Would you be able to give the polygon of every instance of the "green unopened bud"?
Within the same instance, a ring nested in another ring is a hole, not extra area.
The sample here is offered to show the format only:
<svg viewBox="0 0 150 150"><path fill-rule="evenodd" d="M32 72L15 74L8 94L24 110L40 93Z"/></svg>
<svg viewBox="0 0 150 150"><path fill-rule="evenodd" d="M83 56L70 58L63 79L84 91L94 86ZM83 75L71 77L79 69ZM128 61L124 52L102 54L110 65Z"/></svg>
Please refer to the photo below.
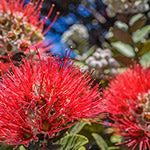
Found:
<svg viewBox="0 0 150 150"><path fill-rule="evenodd" d="M10 44L8 44L6 48L8 50L6 51L10 51L9 52L13 50L13 46Z"/></svg>
<svg viewBox="0 0 150 150"><path fill-rule="evenodd" d="M11 32L9 32L7 36L8 39L15 40L16 38L16 37L15 33Z"/></svg>

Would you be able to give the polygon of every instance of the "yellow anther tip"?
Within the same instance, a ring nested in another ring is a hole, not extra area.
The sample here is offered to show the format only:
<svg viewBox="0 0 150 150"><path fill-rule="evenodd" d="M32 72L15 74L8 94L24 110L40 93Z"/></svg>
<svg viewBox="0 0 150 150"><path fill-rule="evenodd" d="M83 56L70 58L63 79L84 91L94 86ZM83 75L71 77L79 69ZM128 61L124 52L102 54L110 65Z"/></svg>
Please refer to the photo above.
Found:
<svg viewBox="0 0 150 150"><path fill-rule="evenodd" d="M55 4L52 4L52 7L55 7Z"/></svg>
<svg viewBox="0 0 150 150"><path fill-rule="evenodd" d="M58 11L57 14L58 15L61 13Z"/></svg>

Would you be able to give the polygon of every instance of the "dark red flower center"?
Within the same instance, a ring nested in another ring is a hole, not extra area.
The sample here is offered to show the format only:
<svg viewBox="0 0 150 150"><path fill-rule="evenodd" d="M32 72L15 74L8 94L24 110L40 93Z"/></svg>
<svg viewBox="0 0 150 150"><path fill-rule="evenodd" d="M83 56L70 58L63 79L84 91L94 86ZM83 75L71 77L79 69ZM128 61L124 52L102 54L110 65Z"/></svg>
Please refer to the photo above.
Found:
<svg viewBox="0 0 150 150"><path fill-rule="evenodd" d="M135 112L138 114L142 114L143 112L143 107L142 106L138 106L135 108Z"/></svg>
<svg viewBox="0 0 150 150"><path fill-rule="evenodd" d="M33 137L32 133L28 132L24 132L23 136L25 140L29 140L32 136Z"/></svg>
<svg viewBox="0 0 150 150"><path fill-rule="evenodd" d="M45 121L42 121L42 130L47 131L49 131L51 128L51 126L47 120L43 120Z"/></svg>
<svg viewBox="0 0 150 150"><path fill-rule="evenodd" d="M29 44L25 42L24 42L20 44L20 50L24 50L22 51L26 50L29 46Z"/></svg>
<svg viewBox="0 0 150 150"><path fill-rule="evenodd" d="M46 104L46 101L42 96L38 102L38 105L42 105L42 106Z"/></svg>
<svg viewBox="0 0 150 150"><path fill-rule="evenodd" d="M138 132L138 136L143 137L145 134L143 130L139 130Z"/></svg>

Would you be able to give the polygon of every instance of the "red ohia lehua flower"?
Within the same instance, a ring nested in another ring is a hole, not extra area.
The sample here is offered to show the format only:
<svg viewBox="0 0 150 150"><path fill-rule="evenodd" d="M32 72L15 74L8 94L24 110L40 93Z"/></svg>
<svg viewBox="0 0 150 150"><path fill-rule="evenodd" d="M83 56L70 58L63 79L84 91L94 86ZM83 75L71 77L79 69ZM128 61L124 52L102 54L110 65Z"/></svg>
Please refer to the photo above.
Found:
<svg viewBox="0 0 150 150"><path fill-rule="evenodd" d="M46 30L44 32L44 25L47 20L50 16L53 10L54 6L54 3L52 6L48 14L43 21L41 18L40 14L40 10L43 2L43 0L38 0L36 3L35 0L31 0L27 5L24 5L25 0L1 0L0 3L0 55L5 56L5 58L8 54L13 57L18 52L26 54L32 45L36 46L39 49L39 53L41 48L41 52L44 53L50 49L52 45L49 43L45 42L45 38L44 36L48 30L49 30L56 20L58 16L58 12L52 22ZM33 54L35 54L35 51L33 51Z"/></svg>
<svg viewBox="0 0 150 150"><path fill-rule="evenodd" d="M54 57L50 57L47 61L41 60L37 62L31 60L24 59L23 64L17 67L12 64L12 73L6 74L1 77L2 81L0 84L1 89L0 92L0 134L0 141L15 145L20 144L27 144L31 140L36 140L36 135L41 132L50 137L55 133L68 128L73 125L79 121L95 117L99 111L99 102L101 101L101 97L98 89L98 85L91 89L91 74L86 73L82 73L79 67L74 67L74 62L71 62L68 57L65 57L64 61L59 61L59 58Z"/></svg>
<svg viewBox="0 0 150 150"><path fill-rule="evenodd" d="M105 109L105 110L109 115L110 119L111 119L115 122L113 123L105 123L116 128L113 128L121 135L126 139L123 143L125 143L129 146L133 146L132 150L136 148L138 144L140 150L150 149L149 141L150 133L150 68L145 69L140 65L135 65L134 63L134 67L131 68L120 74L118 74L114 80L110 81L109 85L104 92L104 96L105 100L103 102Z"/></svg>

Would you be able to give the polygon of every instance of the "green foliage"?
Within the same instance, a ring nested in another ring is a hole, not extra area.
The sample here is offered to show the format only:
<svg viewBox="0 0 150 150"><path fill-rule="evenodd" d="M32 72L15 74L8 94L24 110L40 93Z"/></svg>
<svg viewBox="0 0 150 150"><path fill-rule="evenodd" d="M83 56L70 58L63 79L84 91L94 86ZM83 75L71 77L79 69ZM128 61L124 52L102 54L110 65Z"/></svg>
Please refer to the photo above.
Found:
<svg viewBox="0 0 150 150"><path fill-rule="evenodd" d="M112 146L107 149L111 150L120 150L120 147L118 146Z"/></svg>
<svg viewBox="0 0 150 150"><path fill-rule="evenodd" d="M75 135L68 135L60 139L56 144L61 144L61 146L59 150L84 150L82 146L88 143L88 138L85 137L85 136L77 134L73 134Z"/></svg>
<svg viewBox="0 0 150 150"><path fill-rule="evenodd" d="M89 140L93 140L92 133L96 133L101 134L103 133L104 129L103 125L97 123L83 122L83 121L79 124L77 124L69 130L69 134L80 134L86 136Z"/></svg>
<svg viewBox="0 0 150 150"><path fill-rule="evenodd" d="M129 21L130 26L134 25L134 24L144 16L142 13L139 13L131 17L131 19Z"/></svg>
<svg viewBox="0 0 150 150"><path fill-rule="evenodd" d="M113 135L110 137L110 141L113 143L121 143L122 141L121 136L117 135Z"/></svg>
<svg viewBox="0 0 150 150"><path fill-rule="evenodd" d="M86 136L92 143L94 140L92 136L92 133L102 134L104 130L104 129L103 125L95 123L90 123L92 124L84 124L86 125L81 128L83 129L79 131L81 132L77 132L80 134Z"/></svg>
<svg viewBox="0 0 150 150"><path fill-rule="evenodd" d="M112 144L114 142L109 143L110 145L111 146L107 145L107 144L105 140L107 139L103 139L102 135L103 136L105 136L106 132L105 134L104 126L100 124L96 123L89 123L81 122L80 124L76 125L71 129L70 133L74 134L77 133L81 135L83 135L87 137L89 141L88 145L89 144L91 145L96 143L99 146L100 150L116 150L120 148L119 146L114 146L116 145ZM73 133L73 131L75 128L76 130Z"/></svg>
<svg viewBox="0 0 150 150"><path fill-rule="evenodd" d="M133 33L133 39L135 43L136 43L142 40L143 39L149 34L150 30L150 25L148 25L144 27L139 30L137 30L137 31Z"/></svg>
<svg viewBox="0 0 150 150"><path fill-rule="evenodd" d="M92 135L100 149L103 150L117 150L121 148L118 146L111 146L109 147L103 138L103 137L96 133L92 133ZM118 136L116 136L114 137L115 141L114 139L115 142L114 143L118 142L120 140L120 137ZM118 141L117 140L118 137Z"/></svg>
<svg viewBox="0 0 150 150"><path fill-rule="evenodd" d="M80 132L83 128L84 126L88 124L89 125L91 125L90 121L89 123L82 121L80 122L75 125L69 130L69 134L72 134L70 135L75 134L76 134Z"/></svg>
<svg viewBox="0 0 150 150"><path fill-rule="evenodd" d="M137 51L138 56L141 56L150 51L150 40L148 40L144 43L143 43L141 47L140 46L138 53Z"/></svg>
<svg viewBox="0 0 150 150"><path fill-rule="evenodd" d="M97 144L101 149L102 150L108 150L108 146L104 139L98 134L96 133L92 133L92 135L94 138Z"/></svg>
<svg viewBox="0 0 150 150"><path fill-rule="evenodd" d="M119 41L117 42L112 43L112 45L117 51L123 55L131 58L135 56L135 54L132 47L129 45Z"/></svg>
<svg viewBox="0 0 150 150"><path fill-rule="evenodd" d="M142 56L140 61L142 65L150 65L150 50L149 52L145 54Z"/></svg>
<svg viewBox="0 0 150 150"><path fill-rule="evenodd" d="M1 144L3 145L0 145L0 150L13 150L14 146L5 144Z"/></svg>
<svg viewBox="0 0 150 150"><path fill-rule="evenodd" d="M150 41L148 38L148 36L150 32L150 25L147 25L147 18L144 14L138 13L140 14L132 15L129 17L127 17L126 22L116 21L114 27L111 27L108 35L107 38L110 42L108 45L108 43L104 43L105 46L112 50L115 59L119 61L121 65L126 66L130 64L132 64L132 59L136 60L138 62L142 56L149 52L150 50Z"/></svg>
<svg viewBox="0 0 150 150"><path fill-rule="evenodd" d="M83 146L82 146L77 150L85 150L87 149Z"/></svg>
<svg viewBox="0 0 150 150"><path fill-rule="evenodd" d="M101 135L104 135L105 131L104 133L104 129L103 125L97 124L98 123L94 123L80 122L82 123L78 124L71 128L70 132L68 133L75 135L73 134L77 134L78 132L78 134L86 136L88 138L89 142L88 144L91 145L97 143L97 144L100 148L102 150L108 150L112 148L116 148L116 146L112 146L112 144L110 148L102 137Z"/></svg>
<svg viewBox="0 0 150 150"><path fill-rule="evenodd" d="M26 150L26 149L22 144L19 148L19 150Z"/></svg>
<svg viewBox="0 0 150 150"><path fill-rule="evenodd" d="M143 26L144 26L147 20L145 16L141 14L137 14L139 15L136 15L132 18L131 19L129 23L130 23L130 25L129 29L130 33L134 32L139 29Z"/></svg>

